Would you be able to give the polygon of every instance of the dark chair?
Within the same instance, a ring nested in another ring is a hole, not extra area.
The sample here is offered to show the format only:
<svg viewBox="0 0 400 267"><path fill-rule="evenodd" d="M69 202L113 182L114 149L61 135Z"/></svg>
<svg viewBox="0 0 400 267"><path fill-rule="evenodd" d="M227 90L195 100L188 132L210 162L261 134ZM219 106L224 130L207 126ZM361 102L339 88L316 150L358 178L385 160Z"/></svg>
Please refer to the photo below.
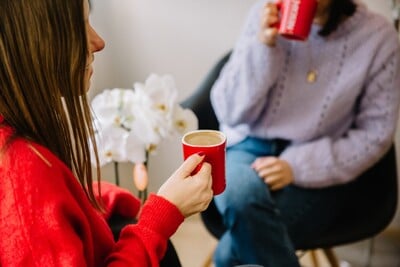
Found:
<svg viewBox="0 0 400 267"><path fill-rule="evenodd" d="M359 241L373 237L386 228L393 218L396 211L397 201L397 174L395 148L394 144L384 157L376 164L364 173L351 185L357 187L357 193L338 219L334 226L316 240L308 240L304 243L294 245L299 250L308 250L323 249L332 267L340 266L331 248L335 246L343 245ZM217 79L222 68L229 58L230 52L223 56L210 71L193 95L187 99L182 104L183 107L192 109L199 119L199 129L218 129L218 123L210 102L210 90L215 80ZM207 210L201 213L201 217L207 229L218 240L226 230L220 215L217 210L213 201Z"/></svg>

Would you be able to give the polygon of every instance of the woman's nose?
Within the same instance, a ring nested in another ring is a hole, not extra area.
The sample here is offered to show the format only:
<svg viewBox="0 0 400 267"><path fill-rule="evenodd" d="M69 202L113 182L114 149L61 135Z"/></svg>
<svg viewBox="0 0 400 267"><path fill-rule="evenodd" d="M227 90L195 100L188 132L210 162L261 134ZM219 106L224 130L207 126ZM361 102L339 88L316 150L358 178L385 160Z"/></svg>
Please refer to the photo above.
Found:
<svg viewBox="0 0 400 267"><path fill-rule="evenodd" d="M97 52L103 50L105 46L105 42L104 41L96 31L92 28L91 30L90 37L89 46L90 44L90 49L92 53Z"/></svg>

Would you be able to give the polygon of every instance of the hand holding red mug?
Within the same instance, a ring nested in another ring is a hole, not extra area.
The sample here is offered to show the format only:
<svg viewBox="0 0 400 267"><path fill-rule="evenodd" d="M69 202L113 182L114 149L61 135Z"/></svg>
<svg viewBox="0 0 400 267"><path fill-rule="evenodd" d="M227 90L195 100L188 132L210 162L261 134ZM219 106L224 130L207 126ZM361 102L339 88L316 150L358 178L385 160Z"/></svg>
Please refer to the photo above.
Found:
<svg viewBox="0 0 400 267"><path fill-rule="evenodd" d="M276 40L278 33L278 27L277 27L279 20L279 14L278 3L275 3L269 2L267 3L266 3L263 9L261 19L261 28L259 36L261 41L265 44L270 46L274 46L276 42Z"/></svg>
<svg viewBox="0 0 400 267"><path fill-rule="evenodd" d="M211 173L211 165L204 161L206 155L197 154L193 154L186 159L183 163L160 188L157 194L163 197L175 205L180 211L185 218L199 212L204 211L208 206L213 197ZM196 174L192 174L193 172L200 164L202 166Z"/></svg>
<svg viewBox="0 0 400 267"><path fill-rule="evenodd" d="M260 38L262 42L270 46L275 45L277 35L279 34L286 38L293 40L303 41L307 40L317 8L317 0L279 0L273 4L272 2L266 3L262 12L261 21L261 27Z"/></svg>

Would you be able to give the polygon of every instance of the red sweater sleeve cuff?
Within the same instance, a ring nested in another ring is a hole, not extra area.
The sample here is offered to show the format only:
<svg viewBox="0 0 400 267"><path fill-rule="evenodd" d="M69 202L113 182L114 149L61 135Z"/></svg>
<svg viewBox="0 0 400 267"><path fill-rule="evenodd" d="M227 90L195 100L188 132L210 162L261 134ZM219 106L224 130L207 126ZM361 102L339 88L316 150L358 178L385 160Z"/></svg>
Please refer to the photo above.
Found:
<svg viewBox="0 0 400 267"><path fill-rule="evenodd" d="M140 201L130 192L128 190L111 183L103 181L99 184L96 182L93 183L93 187L95 195L99 198L105 207L106 213L102 216L107 220L112 216L117 214L123 217L130 218L135 218L139 211L140 207ZM101 195L99 194L98 189L98 184L101 188Z"/></svg>
<svg viewBox="0 0 400 267"><path fill-rule="evenodd" d="M180 225L184 221L184 217L177 207L166 199L155 194L151 194L142 209L139 216L138 224L143 227L151 229L166 238L170 238L176 231Z"/></svg>

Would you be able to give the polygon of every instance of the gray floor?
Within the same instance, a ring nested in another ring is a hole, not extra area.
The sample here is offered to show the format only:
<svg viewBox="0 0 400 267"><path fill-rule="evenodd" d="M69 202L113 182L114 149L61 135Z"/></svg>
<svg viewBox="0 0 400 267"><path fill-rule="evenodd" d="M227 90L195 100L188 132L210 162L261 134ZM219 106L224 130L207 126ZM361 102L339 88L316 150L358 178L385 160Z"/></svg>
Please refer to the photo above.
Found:
<svg viewBox="0 0 400 267"><path fill-rule="evenodd" d="M346 246L336 248L335 250L340 259L348 261L352 267L400 267L400 230L390 226L387 230L372 239ZM372 243L372 253L368 254L371 245Z"/></svg>

